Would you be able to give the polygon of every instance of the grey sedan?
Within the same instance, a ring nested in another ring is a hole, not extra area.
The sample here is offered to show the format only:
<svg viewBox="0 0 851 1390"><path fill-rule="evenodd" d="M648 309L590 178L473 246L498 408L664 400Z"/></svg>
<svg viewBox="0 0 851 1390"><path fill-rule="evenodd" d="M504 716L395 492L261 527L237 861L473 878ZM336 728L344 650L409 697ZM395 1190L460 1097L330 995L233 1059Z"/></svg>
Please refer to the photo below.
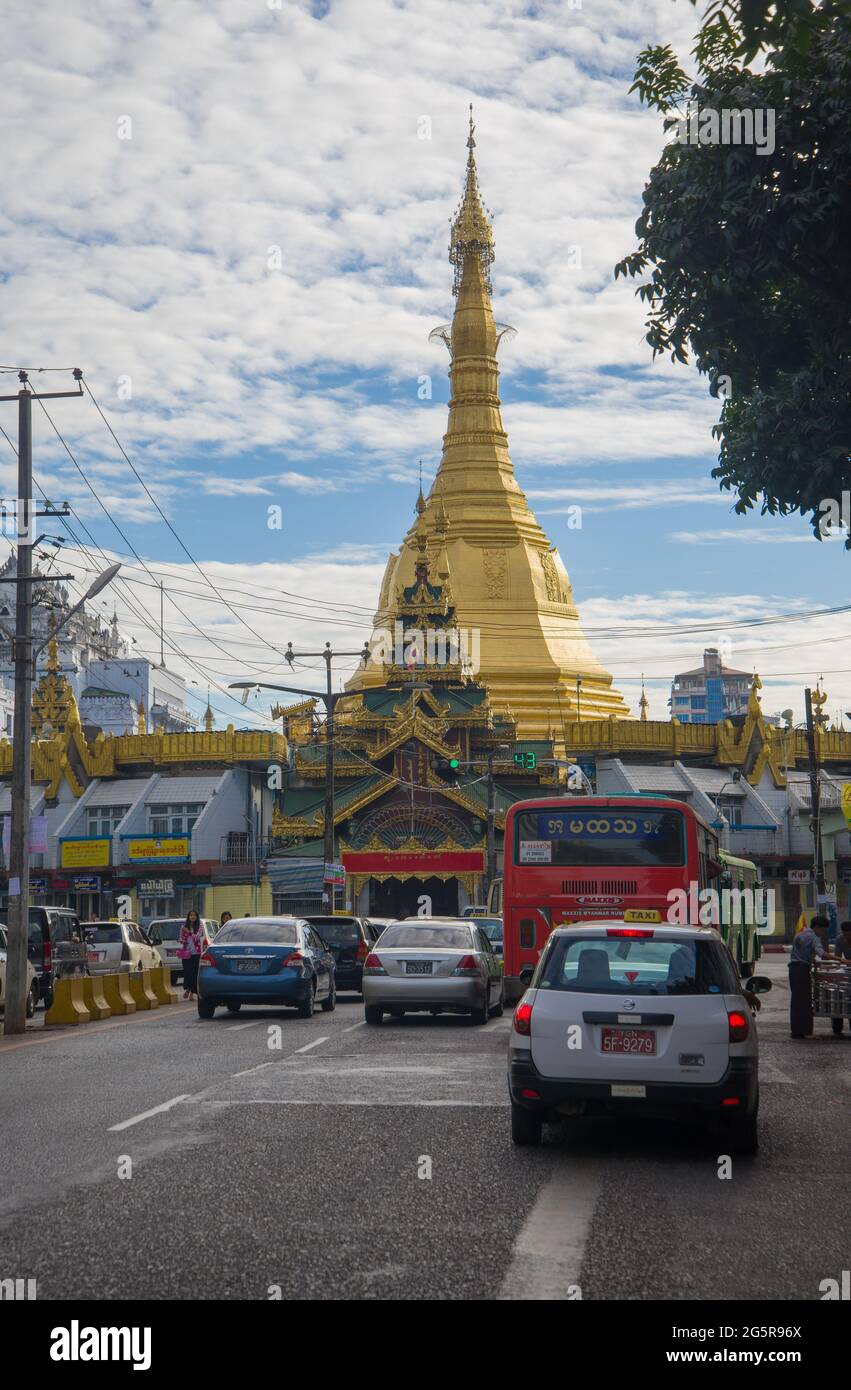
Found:
<svg viewBox="0 0 851 1390"><path fill-rule="evenodd" d="M385 1012L399 1018L406 1012L452 1012L469 1014L474 1023L484 1024L492 1014L499 1016L503 1011L503 969L487 937L472 920L450 922L431 919L416 919L392 924L386 928L364 964L362 989L367 1024L380 1024Z"/></svg>

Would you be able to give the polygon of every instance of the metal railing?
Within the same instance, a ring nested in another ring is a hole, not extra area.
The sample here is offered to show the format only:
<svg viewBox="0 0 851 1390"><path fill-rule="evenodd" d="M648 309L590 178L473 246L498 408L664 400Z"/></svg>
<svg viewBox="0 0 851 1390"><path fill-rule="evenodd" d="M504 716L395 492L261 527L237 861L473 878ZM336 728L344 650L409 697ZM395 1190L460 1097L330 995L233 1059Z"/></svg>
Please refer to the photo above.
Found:
<svg viewBox="0 0 851 1390"><path fill-rule="evenodd" d="M256 852L252 836L246 832L233 832L221 838L220 849L220 863L227 864L252 864L256 858L258 862L265 860L270 852L272 845L271 839L267 838L258 839L256 843Z"/></svg>

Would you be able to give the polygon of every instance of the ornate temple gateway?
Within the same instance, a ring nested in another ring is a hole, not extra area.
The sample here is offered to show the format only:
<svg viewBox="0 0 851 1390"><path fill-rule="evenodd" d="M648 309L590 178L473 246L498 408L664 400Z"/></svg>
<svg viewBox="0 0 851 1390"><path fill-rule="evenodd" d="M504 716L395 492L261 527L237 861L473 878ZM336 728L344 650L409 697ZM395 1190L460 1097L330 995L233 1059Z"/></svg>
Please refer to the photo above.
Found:
<svg viewBox="0 0 851 1390"><path fill-rule="evenodd" d="M492 230L479 195L471 116L465 191L452 226L449 258L455 274L456 307L452 324L434 330L451 354L449 419L440 467L427 500L420 491L414 522L400 549L388 558L369 648L370 656L346 686L352 697L339 703L335 761L336 856L347 869L346 903L358 912L389 916L414 912L424 896L436 913L457 913L467 902L483 901L487 869L487 825L489 805L500 840L505 811L513 801L557 786L566 777L564 719L628 718L628 709L584 638L565 566L538 524L514 475L498 397L497 346L510 330L494 321L488 272L494 257ZM268 863L278 910L303 910L320 902L324 825L325 741L313 702L277 710L294 753L293 771L272 828L284 851Z"/></svg>

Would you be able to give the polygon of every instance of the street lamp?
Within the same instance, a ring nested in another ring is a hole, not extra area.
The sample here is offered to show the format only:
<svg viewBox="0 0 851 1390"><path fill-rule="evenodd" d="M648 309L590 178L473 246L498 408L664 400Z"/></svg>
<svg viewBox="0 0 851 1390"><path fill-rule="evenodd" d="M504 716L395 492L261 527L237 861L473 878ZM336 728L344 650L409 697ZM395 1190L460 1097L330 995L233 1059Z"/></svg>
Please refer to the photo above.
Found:
<svg viewBox="0 0 851 1390"><path fill-rule="evenodd" d="M294 653L292 643L288 643L286 658L291 667L296 657L321 656L326 662L326 692L257 681L230 683L228 688L249 691L253 689L265 689L297 694L312 699L321 699L325 706L326 718L325 800L324 819L324 874L329 874L331 865L335 863L334 732L334 713L337 702L350 692L332 692L332 656L359 656L364 664L369 660L370 652L367 642L360 651L332 652L330 641L322 652ZM333 889L327 890L323 876L323 899L333 909Z"/></svg>
<svg viewBox="0 0 851 1390"><path fill-rule="evenodd" d="M26 614L17 613L17 632L15 640L15 664L16 670L13 748L12 803L9 867L9 893L7 971L4 1034L24 1033L26 1025L28 918L29 902L29 854L31 801L31 749L32 725L31 687L38 657L51 638L34 647L31 634L30 595L21 584L18 591L18 604L24 601L27 607ZM90 600L103 590L117 575L122 565L116 562L97 576L82 599L66 614L53 633L59 630Z"/></svg>

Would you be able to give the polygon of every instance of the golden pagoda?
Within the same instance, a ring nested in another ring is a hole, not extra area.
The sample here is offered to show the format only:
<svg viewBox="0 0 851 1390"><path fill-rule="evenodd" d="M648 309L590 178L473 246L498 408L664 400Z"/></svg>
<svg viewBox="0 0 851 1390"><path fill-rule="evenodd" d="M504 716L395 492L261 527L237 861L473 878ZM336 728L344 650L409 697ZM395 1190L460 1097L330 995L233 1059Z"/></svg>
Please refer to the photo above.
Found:
<svg viewBox="0 0 851 1390"><path fill-rule="evenodd" d="M451 355L449 417L440 466L428 499L418 499L417 516L399 552L388 557L370 646L374 658L351 678L346 689L356 691L386 685L388 670L380 654L422 566L423 551L452 599L457 627L471 635L478 659L470 673L487 689L492 707L510 710L519 739L545 739L568 718L628 718L628 708L619 692L612 689L612 678L595 657L583 633L565 565L539 525L515 477L500 411L497 352L501 340L513 331L495 322L491 301L489 271L494 258L493 230L479 194L471 107L465 191L451 228L449 259L454 268L456 305L452 323L432 333L445 342Z"/></svg>

